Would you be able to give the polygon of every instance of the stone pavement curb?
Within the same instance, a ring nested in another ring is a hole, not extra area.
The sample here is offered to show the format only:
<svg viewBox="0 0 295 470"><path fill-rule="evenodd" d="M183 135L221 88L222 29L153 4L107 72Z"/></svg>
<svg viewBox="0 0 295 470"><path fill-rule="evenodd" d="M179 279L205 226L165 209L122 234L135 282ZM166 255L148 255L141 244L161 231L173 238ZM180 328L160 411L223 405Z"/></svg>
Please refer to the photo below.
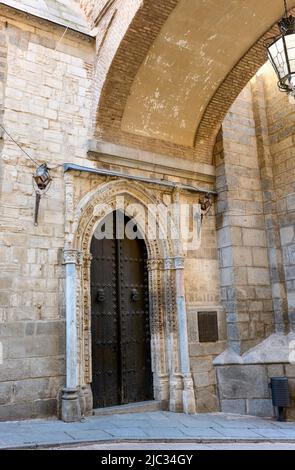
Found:
<svg viewBox="0 0 295 470"><path fill-rule="evenodd" d="M223 444L232 444L236 443L241 444L260 444L264 443L269 444L295 444L295 439L267 439L263 438L259 439L230 439L200 439L189 438L185 439L149 439L151 440L143 439L125 439L93 440L68 442L70 441L55 443L44 443L40 444L36 443L28 444L20 446L0 446L0 450L43 450L55 448L55 450L65 446L68 448L74 448L82 445L85 446L96 444L102 445L105 444L126 444L130 443L145 444L161 444L165 443L170 444Z"/></svg>

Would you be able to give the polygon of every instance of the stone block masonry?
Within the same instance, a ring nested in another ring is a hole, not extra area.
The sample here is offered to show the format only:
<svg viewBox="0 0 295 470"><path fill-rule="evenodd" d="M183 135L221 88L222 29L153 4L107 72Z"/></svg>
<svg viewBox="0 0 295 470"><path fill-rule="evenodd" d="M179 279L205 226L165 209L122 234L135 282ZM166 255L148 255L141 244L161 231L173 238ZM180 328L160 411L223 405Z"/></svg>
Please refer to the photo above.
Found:
<svg viewBox="0 0 295 470"><path fill-rule="evenodd" d="M64 272L59 259L59 251L64 245L64 184L61 168L53 172L53 183L49 194L42 199L38 227L33 226L34 197L32 183L33 165L7 137L1 133L0 192L0 339L3 349L3 362L0 366L0 420L53 416L58 413L60 391L65 382ZM70 33L59 43L63 30L43 23L42 28L33 21L25 23L9 17L0 17L0 96L1 122L13 136L34 159L41 163L46 160L51 168L70 160L81 163L86 157L90 132L90 118L94 45L83 38Z"/></svg>
<svg viewBox="0 0 295 470"><path fill-rule="evenodd" d="M271 377L278 377L283 376L288 377L291 400L291 407L287 409L287 418L294 421L295 415L294 410L295 396L294 366L283 364L247 365L239 365L217 366L217 373L218 381L220 388L220 404L222 412L229 413L245 414L264 417L275 417L275 411L272 404L271 393L269 386Z"/></svg>
<svg viewBox="0 0 295 470"><path fill-rule="evenodd" d="M76 321L74 351L73 369L78 378L75 398L84 410L91 410L91 308L89 243L101 200L111 200L118 188L132 200L154 200L165 205L177 199L183 204L199 204L199 194L177 189L173 192L160 185L129 184L124 178L105 177L75 170L64 173L60 166L66 162L82 166L101 167L138 176L213 188L215 172L208 146L212 139L212 128L223 113L225 103L244 79L238 80L210 120L212 101L196 139L197 147L186 147L122 131L122 119L127 98L137 73L161 27L178 3L174 0L164 2L146 1L78 0L98 36L94 39L59 27L0 6L0 122L38 163L47 162L52 169L52 186L41 202L38 227L32 224L35 200L32 184L33 165L5 135L0 134L0 339L3 352L0 367L0 420L51 416L59 413L60 393L65 384L65 268L62 263L64 249L75 253L75 262L70 263L78 289L67 297L73 301L72 318ZM218 197L209 213L203 220L200 243L184 257L170 239L159 260L159 248L154 248L155 259L150 260L153 308L157 313L154 341L155 391L162 400L181 412L183 389L199 413L217 410L271 416L268 382L271 376L286 374L290 381L292 405L289 416L294 417L294 366L273 357L258 362L243 362L244 354L275 332L284 338L295 326L295 250L294 105L277 91L275 77L265 68L241 93L227 114L216 142L214 153ZM218 341L201 344L198 329L198 311L217 312ZM183 318L188 324L188 335L178 336L178 324ZM184 351L182 338L188 339L189 356L183 354L179 365L178 352ZM257 69L261 56L251 66L245 63L254 50L238 70ZM89 141L93 139L96 151L89 152ZM186 315L174 315L185 311L183 298L185 286ZM178 290L170 289L176 278L182 282L175 283ZM270 347L266 354L274 354Z"/></svg>
<svg viewBox="0 0 295 470"><path fill-rule="evenodd" d="M73 224L72 211L84 197L105 182L104 178L90 177L77 171L74 188L70 189L62 168L52 170L53 181L50 190L41 201L38 227L33 226L33 218L35 199L32 186L33 165L8 138L4 135L0 166L0 340L3 346L3 362L0 366L0 419L20 419L59 415L60 393L65 384L65 272L61 255L69 227ZM46 161L52 168L67 162L94 167L100 163L87 161L89 140L93 135L93 121L95 121L97 104L108 67L121 39L120 34L114 38L108 37L100 50L100 62L96 72L94 65L96 57L95 42L70 32L59 42L64 29L28 18L23 21L8 15L0 18L0 48L3 34L3 75L0 80L3 93L3 123L17 141L39 163ZM188 304L199 307L220 306L214 210L203 224L204 234L201 245L186 260ZM141 176L182 181L187 184L212 187L214 170L211 177L200 181L194 172L188 171L182 175L171 170L168 176L165 172L165 165L152 164L148 169L139 161L130 167L127 151L121 167L119 157L109 163L108 168ZM194 360L194 385L199 411L217 410L216 382L212 363L209 371L199 375L198 361ZM181 196L184 203L199 203L199 194ZM220 342L211 352L202 351L211 359L221 352ZM193 339L190 345L193 359L197 359L196 347L197 340ZM128 24L132 15L125 8L122 14ZM88 377L91 372L90 360L84 372ZM163 190L163 201L172 196ZM86 333L78 330L79 339ZM191 289L193 278L195 288Z"/></svg>
<svg viewBox="0 0 295 470"><path fill-rule="evenodd" d="M295 173L293 145L294 123L294 103L277 90L276 79L270 65L266 65L241 94L230 110L225 120L215 147L219 196L217 219L218 223L222 298L227 312L229 338L228 349L215 360L221 409L226 412L232 409L239 413L270 417L274 415L268 387L271 376L288 376L292 403L287 416L294 420L294 391L293 366L289 364L291 342L294 337L294 253L295 215L293 202ZM273 328L277 333L249 351L249 332L254 333L254 343L261 336L268 337ZM244 166L246 171L239 171ZM264 324L259 323L263 318Z"/></svg>
<svg viewBox="0 0 295 470"><path fill-rule="evenodd" d="M228 338L230 345L238 352L243 352L270 334L273 330L273 310L264 215L263 210L263 200L256 143L254 118L252 108L252 93L249 85L232 106L224 121L222 129L215 146L215 156L217 168L217 180L216 184L218 189L217 216L218 243L222 300L227 313Z"/></svg>

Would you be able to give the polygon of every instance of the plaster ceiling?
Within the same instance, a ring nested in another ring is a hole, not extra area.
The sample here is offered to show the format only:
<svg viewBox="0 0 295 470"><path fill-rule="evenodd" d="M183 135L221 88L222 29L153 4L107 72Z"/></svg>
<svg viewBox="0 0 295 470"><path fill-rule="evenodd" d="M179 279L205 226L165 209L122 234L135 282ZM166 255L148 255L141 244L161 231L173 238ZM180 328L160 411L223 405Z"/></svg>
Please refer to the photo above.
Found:
<svg viewBox="0 0 295 470"><path fill-rule="evenodd" d="M235 65L254 43L283 15L283 0L181 0L169 17L149 51L134 80L126 105L121 125L123 131L167 141L180 145L193 147L196 132L207 106L217 89ZM289 0L289 7L295 7L295 1Z"/></svg>

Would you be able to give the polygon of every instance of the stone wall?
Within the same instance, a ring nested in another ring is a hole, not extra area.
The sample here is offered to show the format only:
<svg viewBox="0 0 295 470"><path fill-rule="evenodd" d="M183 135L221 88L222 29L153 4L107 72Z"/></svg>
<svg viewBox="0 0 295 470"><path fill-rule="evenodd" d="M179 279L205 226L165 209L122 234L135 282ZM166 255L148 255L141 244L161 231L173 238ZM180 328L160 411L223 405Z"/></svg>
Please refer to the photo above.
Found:
<svg viewBox="0 0 295 470"><path fill-rule="evenodd" d="M65 368L64 293L64 270L60 262L59 251L64 247L64 196L63 173L60 168L52 171L53 181L50 190L41 202L38 228L33 225L33 217L35 200L32 183L34 165L4 133L0 167L1 183L0 264L0 340L3 346L3 363L0 367L0 419L12 419L56 415L59 391L64 384ZM46 160L51 168L70 160L79 163L83 162L87 151L90 122L91 90L94 49L91 43L70 33L60 42L63 29L50 26L41 28L35 21L22 23L11 17L1 17L0 22L0 45L1 49L0 80L0 105L5 108L0 120L17 141L39 164Z"/></svg>
<svg viewBox="0 0 295 470"><path fill-rule="evenodd" d="M204 219L201 234L201 241L200 246L196 249L187 253L185 266L187 311L188 319L188 328L191 365L194 380L197 412L211 412L219 410L219 406L216 385L216 378L213 363L214 358L225 349L227 336L225 312L220 301L220 286L218 274L218 261L216 227L215 216L215 207L213 207L209 213ZM203 311L212 312L217 312L218 322L218 342L207 342L203 343L199 341L198 320L198 313Z"/></svg>
<svg viewBox="0 0 295 470"><path fill-rule="evenodd" d="M295 371L294 365L270 363L268 364L230 365L217 367L218 382L220 387L220 400L221 410L226 413L248 414L253 416L272 417L277 416L277 411L273 407L271 396L271 389L269 386L272 377L288 377L291 397L291 408L287 409L287 419L295 419L295 389L294 385Z"/></svg>
<svg viewBox="0 0 295 470"><path fill-rule="evenodd" d="M294 200L295 182L294 133L294 100L277 90L277 80L271 66L267 63L240 95L226 117L215 146L215 155L217 167L217 184L219 193L217 215L220 253L221 289L222 298L227 312L228 334L228 349L215 360L221 410L265 416L274 416L268 385L272 376L287 376L289 380L292 407L288 410L288 418L294 419L295 396L294 381L294 367L291 363L291 343L294 339L294 237L295 223ZM264 338L268 339L257 344Z"/></svg>
<svg viewBox="0 0 295 470"><path fill-rule="evenodd" d="M28 18L23 22L8 14L0 18L0 45L1 49L0 68L0 107L2 98L4 112L1 116L5 127L22 147L39 163L46 161L52 169L53 182L50 189L41 201L38 227L33 224L35 197L32 184L33 164L5 134L2 140L0 171L1 222L0 229L0 340L3 346L3 362L0 366L0 420L50 416L58 412L60 390L65 385L65 334L64 267L62 263L62 252L65 242L65 183L62 164L67 162L93 167L103 167L136 175L213 188L214 172L211 167L193 166L199 172L184 170L180 160L172 167L165 166L170 157L156 158L154 154L149 154L149 163L141 161L141 151L136 152L138 161L130 160L127 148L125 158L108 156L109 163L102 163L103 155L90 156L88 152L89 140L92 136L92 127L94 104L100 93L95 69L95 42L69 31L61 40L64 29ZM204 220L201 245L188 254L186 262L186 282L190 320L195 326L197 309L211 308L219 311L220 325L225 323L220 308L214 211ZM215 378L212 369L212 359L221 351L221 344L198 348L198 337L191 333L190 344L198 407L200 411L217 409ZM94 188L98 181L93 178L81 178L78 199ZM189 195L185 193L181 196L184 203L199 203L199 194ZM111 58L110 48L115 46L105 41L100 53ZM171 201L171 191L162 191L165 202ZM205 369L198 358L200 353L207 365Z"/></svg>
<svg viewBox="0 0 295 470"><path fill-rule="evenodd" d="M295 106L294 99L287 97L284 93L279 93L276 87L276 77L266 68L263 76L265 85L265 100L267 112L269 143L273 166L274 194L275 194L277 215L280 232L280 241L282 248L282 254L286 288L289 319L292 329L295 330L295 150L294 146L295 138L295 126L294 122L295 114Z"/></svg>

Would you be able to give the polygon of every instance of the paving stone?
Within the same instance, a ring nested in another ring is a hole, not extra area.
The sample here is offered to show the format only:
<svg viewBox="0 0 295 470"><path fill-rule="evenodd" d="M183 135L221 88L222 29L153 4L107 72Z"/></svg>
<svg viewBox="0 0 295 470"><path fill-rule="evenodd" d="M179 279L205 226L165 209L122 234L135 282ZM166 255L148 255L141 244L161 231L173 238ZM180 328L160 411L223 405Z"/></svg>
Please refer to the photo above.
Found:
<svg viewBox="0 0 295 470"><path fill-rule="evenodd" d="M183 430L183 434L191 438L200 439L222 439L223 435L222 434L219 430L207 428L205 429L199 429L193 428L195 429L184 428Z"/></svg>
<svg viewBox="0 0 295 470"><path fill-rule="evenodd" d="M176 427L175 428L171 428L161 429L157 427L154 428L146 429L146 435L151 438L156 439L172 439L170 438L177 439L184 439L187 434L183 431L180 429Z"/></svg>
<svg viewBox="0 0 295 470"><path fill-rule="evenodd" d="M126 439L124 438L140 439L147 438L148 434L141 428L136 428L131 426L128 428L121 428L119 429L115 427L108 427L104 428L104 432L114 437L115 438L119 438Z"/></svg>
<svg viewBox="0 0 295 470"><path fill-rule="evenodd" d="M251 439L255 440L259 439L259 435L256 433L256 429L247 429L231 428L227 427L220 430L221 435L226 438L235 439Z"/></svg>
<svg viewBox="0 0 295 470"><path fill-rule="evenodd" d="M105 431L97 430L89 430L74 429L66 431L66 435L70 436L72 439L82 441L82 440L87 441L92 440L92 441L109 439L113 439L113 434L110 433Z"/></svg>
<svg viewBox="0 0 295 470"><path fill-rule="evenodd" d="M280 423L273 420L254 417L221 413L203 414L191 416L171 413L163 414L155 412L147 418L144 414L133 421L131 414L125 416L124 422L120 417L120 426L114 423L113 416L104 417L103 421L100 417L90 417L79 423L66 423L56 420L36 420L0 423L0 448L27 445L52 445L64 442L75 443L90 441L97 442L102 440L123 439L137 439L146 441L152 439L193 440L229 440L234 439L249 440L270 439L291 440L295 442L295 423ZM163 416L167 419L168 425L163 425Z"/></svg>

